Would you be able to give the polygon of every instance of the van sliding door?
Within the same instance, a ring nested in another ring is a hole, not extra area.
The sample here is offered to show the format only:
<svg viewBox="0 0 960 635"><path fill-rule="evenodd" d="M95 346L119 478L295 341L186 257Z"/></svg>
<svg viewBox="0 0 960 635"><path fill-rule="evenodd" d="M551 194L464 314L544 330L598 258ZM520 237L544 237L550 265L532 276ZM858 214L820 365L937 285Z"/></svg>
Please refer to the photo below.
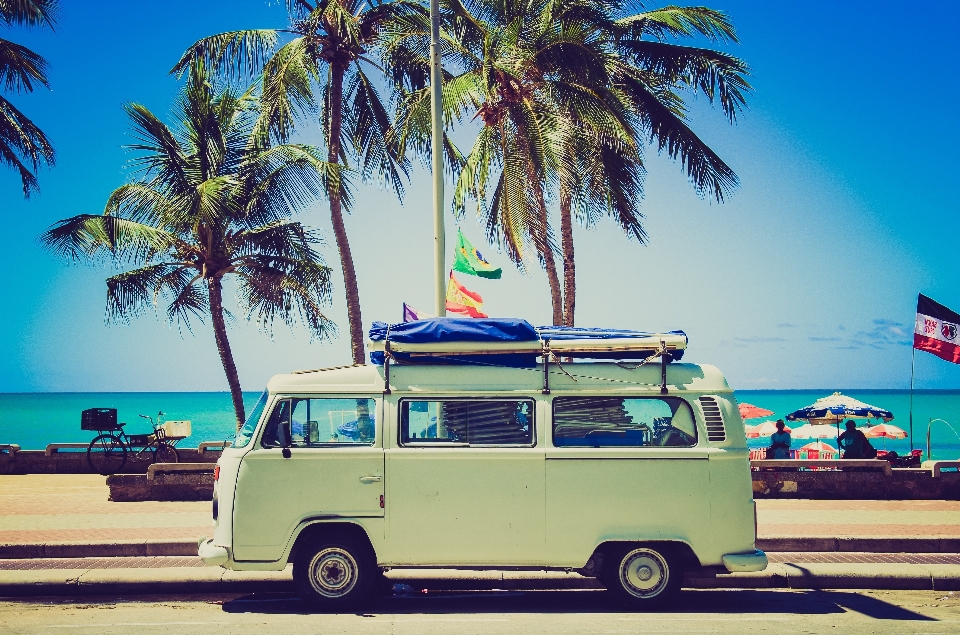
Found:
<svg viewBox="0 0 960 635"><path fill-rule="evenodd" d="M387 450L387 559L393 564L446 565L493 565L537 563L542 556L544 541L544 453L534 443L534 399L417 399L400 399L399 446Z"/></svg>
<svg viewBox="0 0 960 635"><path fill-rule="evenodd" d="M608 540L682 540L697 544L710 541L710 501L708 452L699 447L696 420L688 403L679 397L646 398L610 397L557 397L552 402L552 447L546 451L546 525L547 561L557 566L583 567L597 545Z"/></svg>

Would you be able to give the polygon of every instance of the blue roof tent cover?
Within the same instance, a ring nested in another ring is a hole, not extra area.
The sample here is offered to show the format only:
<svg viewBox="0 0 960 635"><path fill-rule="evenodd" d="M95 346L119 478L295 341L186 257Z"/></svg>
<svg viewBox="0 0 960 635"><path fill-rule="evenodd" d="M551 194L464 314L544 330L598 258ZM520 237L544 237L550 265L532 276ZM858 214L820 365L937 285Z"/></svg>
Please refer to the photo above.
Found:
<svg viewBox="0 0 960 635"><path fill-rule="evenodd" d="M479 319L471 318L431 318L389 325L384 322L374 322L369 332L370 339L374 341L387 340L388 330L390 342L411 343L455 342L539 342L539 337L535 328L524 320L513 318ZM484 363L517 367L533 367L536 362L536 355L505 354L484 356ZM383 351L375 351L370 354L372 364L382 365L384 361ZM409 361L409 356L395 353L394 357L399 361ZM452 357L448 361L465 361Z"/></svg>
<svg viewBox="0 0 960 635"><path fill-rule="evenodd" d="M374 322L368 334L373 341L386 341L388 333L390 342L407 343L461 342L538 342L542 340L570 340L644 338L656 333L616 329L610 329L546 326L535 328L524 320L515 318L431 318L390 325L383 322ZM487 364L527 367L534 366L537 355L522 354L484 355L482 363ZM652 351L575 354L573 356L600 359L644 359L652 355ZM371 362L379 365L384 363L383 351L373 351L371 355ZM445 361L462 363L469 360L470 355L446 357ZM671 353L671 359L681 360L684 350L678 350ZM399 361L409 360L408 356L394 352L395 358ZM686 337L684 331L669 331L668 334Z"/></svg>

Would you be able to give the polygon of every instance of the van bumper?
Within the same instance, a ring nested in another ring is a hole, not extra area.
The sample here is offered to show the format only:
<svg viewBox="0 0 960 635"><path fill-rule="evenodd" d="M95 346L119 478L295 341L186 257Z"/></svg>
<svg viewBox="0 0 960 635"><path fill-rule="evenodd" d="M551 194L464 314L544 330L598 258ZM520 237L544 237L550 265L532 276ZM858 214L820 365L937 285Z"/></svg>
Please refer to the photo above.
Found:
<svg viewBox="0 0 960 635"><path fill-rule="evenodd" d="M201 538L198 544L198 554L205 564L213 566L224 566L229 560L229 553L225 547L214 545L212 539L205 538Z"/></svg>
<svg viewBox="0 0 960 635"><path fill-rule="evenodd" d="M723 555L722 559L723 565L730 573L741 572L755 572L762 571L768 566L768 560L766 555L763 551L755 550L752 552Z"/></svg>

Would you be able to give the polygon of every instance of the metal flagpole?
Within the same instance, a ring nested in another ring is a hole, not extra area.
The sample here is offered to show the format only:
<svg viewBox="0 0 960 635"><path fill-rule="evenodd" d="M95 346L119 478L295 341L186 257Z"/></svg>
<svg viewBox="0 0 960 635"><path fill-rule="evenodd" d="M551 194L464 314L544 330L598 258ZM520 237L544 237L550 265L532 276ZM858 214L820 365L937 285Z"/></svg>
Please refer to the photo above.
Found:
<svg viewBox="0 0 960 635"><path fill-rule="evenodd" d="M446 285L445 234L443 210L444 200L443 165L443 144L442 75L439 35L440 23L439 0L431 0L430 5L431 37L431 46L430 50L431 62L432 122L432 159L433 181L434 227L435 301L435 314L439 317L446 316Z"/></svg>
<svg viewBox="0 0 960 635"><path fill-rule="evenodd" d="M910 393L910 401L909 424L910 445L911 453L914 449L913 430L913 414L912 410L913 406L914 379L915 363L915 355L916 349L915 346L912 350L911 372ZM929 455L926 459L929 460Z"/></svg>

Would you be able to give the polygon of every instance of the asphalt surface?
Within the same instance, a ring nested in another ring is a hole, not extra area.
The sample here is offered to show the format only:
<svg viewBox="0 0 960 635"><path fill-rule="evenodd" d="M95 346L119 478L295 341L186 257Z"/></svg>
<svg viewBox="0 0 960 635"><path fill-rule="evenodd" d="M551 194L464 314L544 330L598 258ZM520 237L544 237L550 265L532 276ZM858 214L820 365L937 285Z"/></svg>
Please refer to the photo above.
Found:
<svg viewBox="0 0 960 635"><path fill-rule="evenodd" d="M475 633L522 634L549 633L553 635L607 633L775 633L779 635L798 633L954 634L960 632L960 593L925 591L846 591L700 590L682 592L678 604L669 611L648 614L625 612L602 591L555 591L440 593L400 595L372 600L361 614L315 614L289 594L153 597L130 602L107 597L76 600L60 598L33 598L16 601L0 601L0 632L12 635L40 633L167 633L208 635L281 632L285 635L312 634L446 634L467 635Z"/></svg>

